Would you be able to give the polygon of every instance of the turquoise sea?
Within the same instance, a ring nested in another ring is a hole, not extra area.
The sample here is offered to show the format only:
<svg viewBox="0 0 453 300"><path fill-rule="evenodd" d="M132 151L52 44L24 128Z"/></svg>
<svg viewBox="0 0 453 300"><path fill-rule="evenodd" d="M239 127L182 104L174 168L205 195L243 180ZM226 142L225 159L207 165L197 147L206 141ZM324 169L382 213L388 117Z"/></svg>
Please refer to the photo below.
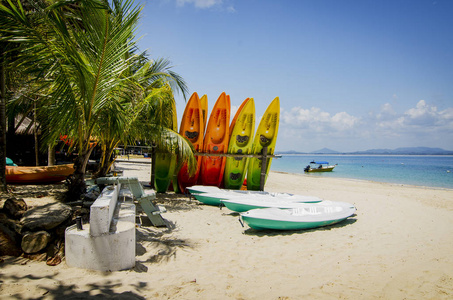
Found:
<svg viewBox="0 0 453 300"><path fill-rule="evenodd" d="M306 176L316 176L336 178L345 178L410 185L434 187L453 189L453 156L403 155L307 155L282 155L282 157L277 159L273 159L271 167L271 171L278 171L303 174ZM327 161L331 164L338 164L333 172L317 173L304 173L304 168L313 160L318 160Z"/></svg>

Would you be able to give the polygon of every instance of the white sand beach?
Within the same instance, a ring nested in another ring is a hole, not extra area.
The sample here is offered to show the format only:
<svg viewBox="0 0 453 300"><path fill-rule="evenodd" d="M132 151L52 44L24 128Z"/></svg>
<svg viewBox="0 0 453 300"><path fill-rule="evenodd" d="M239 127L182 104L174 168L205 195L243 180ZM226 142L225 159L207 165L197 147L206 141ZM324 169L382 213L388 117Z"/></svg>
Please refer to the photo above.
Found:
<svg viewBox="0 0 453 300"><path fill-rule="evenodd" d="M45 263L7 256L0 265L0 299L77 299L82 298L153 299L453 299L453 190L437 189L341 179L334 179L270 172L265 190L317 196L329 200L353 203L357 208L357 215L333 226L303 231L256 231L238 223L238 214L228 210L199 204L196 200L171 193L158 196L157 202L166 206L168 212L163 215L171 228L137 227L136 266L130 270L111 272L101 272L67 267L64 261L53 268ZM123 163L117 163L117 167L124 170L124 176L137 176L144 183L149 182L150 165ZM33 206L33 198L25 198L26 202Z"/></svg>

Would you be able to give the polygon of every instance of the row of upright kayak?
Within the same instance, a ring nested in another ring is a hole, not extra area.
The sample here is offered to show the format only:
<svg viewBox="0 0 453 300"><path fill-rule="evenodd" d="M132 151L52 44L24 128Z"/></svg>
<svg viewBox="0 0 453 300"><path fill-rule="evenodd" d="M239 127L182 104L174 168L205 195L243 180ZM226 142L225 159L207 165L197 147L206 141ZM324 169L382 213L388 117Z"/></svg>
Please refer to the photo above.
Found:
<svg viewBox="0 0 453 300"><path fill-rule="evenodd" d="M229 190L208 186L195 185L187 188L192 196L204 204L216 206L224 206L233 211L240 213L240 218L252 228L259 230L265 229L284 230L296 230L313 228L330 225L340 222L354 215L356 211L355 206L349 203L325 200L312 196L297 195L285 193L272 193L260 191Z"/></svg>
<svg viewBox="0 0 453 300"><path fill-rule="evenodd" d="M230 124L230 113L231 109L230 96L223 92L217 100L209 116L207 111L208 107L206 94L200 98L195 91L188 101L182 118L179 133L193 145L197 161L196 174L189 174L187 164L183 164L180 169L176 170L176 159L173 153L158 153L156 159L155 180L154 185L157 192L166 192L171 182L173 183L173 190L184 193L187 187L199 184L211 186L224 187L228 189L241 189L246 177L247 190L259 190L261 181L261 168L262 161L261 157L234 156L229 157L220 156L225 154L234 155L256 155L263 154L263 148L267 149L266 155L273 155L278 132L280 108L279 98L277 97L271 102L261 119L255 133L255 106L253 97L243 100ZM174 108L173 125L173 130L177 131L176 120L176 112ZM268 158L266 167L266 176L269 171L272 158ZM196 155L200 152L204 155Z"/></svg>

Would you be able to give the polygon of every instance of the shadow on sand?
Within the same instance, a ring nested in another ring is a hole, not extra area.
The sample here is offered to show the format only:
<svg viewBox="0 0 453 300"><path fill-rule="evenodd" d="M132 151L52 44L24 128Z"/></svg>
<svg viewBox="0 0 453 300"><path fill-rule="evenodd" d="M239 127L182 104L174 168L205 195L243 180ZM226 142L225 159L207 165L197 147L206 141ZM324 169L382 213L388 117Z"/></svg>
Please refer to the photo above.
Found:
<svg viewBox="0 0 453 300"><path fill-rule="evenodd" d="M106 299L147 299L136 293L131 291L118 293L113 290L116 288L121 287L122 283L120 282L115 283L108 281L104 283L93 283L86 285L89 286L82 291L76 284L68 284L61 280L57 279L58 272L56 272L52 275L36 275L30 274L23 276L18 276L6 274L1 274L1 283L10 282L22 285L33 285L38 286L41 290L41 292L28 299ZM18 264L18 260L24 260L21 258L13 257L9 257L1 264ZM16 293L8 295L3 291L3 296L5 296L9 299L25 299L20 293ZM144 282L140 282L135 285L136 290L147 289L148 283ZM107 277L110 273L108 272L103 272L99 274Z"/></svg>
<svg viewBox="0 0 453 300"><path fill-rule="evenodd" d="M168 193L157 193L155 200L156 204L164 205L169 211L186 211L194 209L201 209L200 207L201 203L194 198L193 198L188 195L178 194L172 193L166 192Z"/></svg>

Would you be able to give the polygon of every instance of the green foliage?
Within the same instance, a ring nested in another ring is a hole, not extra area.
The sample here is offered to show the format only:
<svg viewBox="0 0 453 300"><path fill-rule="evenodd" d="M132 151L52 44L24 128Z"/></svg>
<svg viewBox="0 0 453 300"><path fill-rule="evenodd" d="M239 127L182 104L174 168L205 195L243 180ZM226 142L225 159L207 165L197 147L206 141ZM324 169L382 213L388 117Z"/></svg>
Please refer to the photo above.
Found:
<svg viewBox="0 0 453 300"><path fill-rule="evenodd" d="M55 1L49 7L42 2L36 2L32 10L25 10L19 1L5 0L0 5L0 30L2 34L0 41L20 44L19 54L14 65L40 81L42 95L39 99L39 108L46 117L45 144L54 144L62 133L70 136L80 156L87 156L90 152L90 140L94 139L107 150L112 149L119 143L131 143L135 140L144 138L152 141L164 149L177 153L181 160L187 160L194 169L195 163L191 147L183 138L168 127L172 116L169 102L174 101L172 90L181 90L184 96L188 90L181 77L172 71L168 60L160 59L152 62L147 59L145 54L136 54L135 32L141 9L130 0L93 0ZM85 168L87 158L78 162L81 173Z"/></svg>

